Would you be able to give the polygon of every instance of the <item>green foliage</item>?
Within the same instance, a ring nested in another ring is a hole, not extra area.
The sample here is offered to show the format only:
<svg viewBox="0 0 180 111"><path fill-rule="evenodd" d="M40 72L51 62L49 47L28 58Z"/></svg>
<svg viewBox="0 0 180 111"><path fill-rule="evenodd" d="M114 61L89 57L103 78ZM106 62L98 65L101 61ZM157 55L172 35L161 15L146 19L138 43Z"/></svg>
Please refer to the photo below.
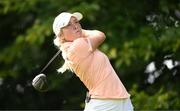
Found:
<svg viewBox="0 0 180 111"><path fill-rule="evenodd" d="M52 23L54 19L60 12L65 11L73 12L79 11L85 16L81 22L84 29L97 29L103 31L106 35L106 40L99 48L108 55L113 66L124 84L129 91L135 108L137 110L147 110L180 109L179 89L180 57L180 29L179 25L180 13L180 2L177 0L139 0L141 1L133 0L129 1L123 0L111 0L107 1L99 0L76 0L72 1L68 0L1 0L0 3L0 45L1 43L0 52L0 109L83 109L86 89L85 87L76 76L69 72L62 75L57 75L56 69L60 67L63 63L62 58L59 56L44 73L48 75L48 77L50 84L50 91L46 93L40 93L35 91L31 85L31 81L34 77L57 50L53 43L54 35L52 29ZM156 67L156 71L150 73L146 73L147 65L152 62L154 62ZM164 61L168 59L173 61L175 66L171 69L164 65ZM155 79L153 83L148 82L150 76L154 75Z"/></svg>
<svg viewBox="0 0 180 111"><path fill-rule="evenodd" d="M164 88L162 87L156 92L154 93L156 94L148 94L147 92L143 91L139 91L138 92L137 87L138 86L134 85L131 91L130 91L133 97L133 102L132 100L133 104L134 102L135 110L149 110L151 107L151 110L159 110L161 109L166 110L170 109L172 110L179 109L180 107L179 108L180 104L180 101L178 97L179 96L177 92L175 91L170 90L168 91L164 90Z"/></svg>

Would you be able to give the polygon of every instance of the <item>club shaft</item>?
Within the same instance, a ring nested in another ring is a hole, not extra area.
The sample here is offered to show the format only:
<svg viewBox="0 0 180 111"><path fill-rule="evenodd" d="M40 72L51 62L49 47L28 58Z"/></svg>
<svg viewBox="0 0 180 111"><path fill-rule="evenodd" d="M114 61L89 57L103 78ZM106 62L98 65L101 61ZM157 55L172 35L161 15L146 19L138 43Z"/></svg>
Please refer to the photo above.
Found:
<svg viewBox="0 0 180 111"><path fill-rule="evenodd" d="M40 72L41 73L45 70L56 57L60 54L61 50L59 50L51 59L46 65Z"/></svg>

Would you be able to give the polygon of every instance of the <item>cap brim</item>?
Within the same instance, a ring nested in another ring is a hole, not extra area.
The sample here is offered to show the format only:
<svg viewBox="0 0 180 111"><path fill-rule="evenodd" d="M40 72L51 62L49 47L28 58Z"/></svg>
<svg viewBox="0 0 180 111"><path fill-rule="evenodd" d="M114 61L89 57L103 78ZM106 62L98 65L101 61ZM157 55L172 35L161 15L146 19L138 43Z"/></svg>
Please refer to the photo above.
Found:
<svg viewBox="0 0 180 111"><path fill-rule="evenodd" d="M83 16L80 12L76 12L72 14L73 16L77 18L78 21L82 19L83 17Z"/></svg>

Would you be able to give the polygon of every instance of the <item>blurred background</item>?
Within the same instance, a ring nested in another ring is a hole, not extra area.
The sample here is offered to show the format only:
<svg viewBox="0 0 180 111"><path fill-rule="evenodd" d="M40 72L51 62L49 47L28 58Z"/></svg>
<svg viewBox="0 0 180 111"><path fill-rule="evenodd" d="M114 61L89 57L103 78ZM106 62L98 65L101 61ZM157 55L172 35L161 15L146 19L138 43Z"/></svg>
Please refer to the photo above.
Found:
<svg viewBox="0 0 180 111"><path fill-rule="evenodd" d="M83 110L84 104L85 94L87 90L80 80L74 74L69 71L63 74L58 74L56 70L63 64L63 60L60 54L51 65L43 72L48 75L48 79L50 86L50 91L42 93L35 90L31 85L32 80L40 71L58 50L53 44L54 35L52 29L52 24L55 17L60 13L64 11L72 12L79 11L85 16L81 22L83 29L95 29L103 31L106 35L106 41L98 48L108 55L109 59L121 80L131 95L131 97L135 110L174 110L180 109L180 25L180 0L94 0L1 0L0 3L0 110L13 109L19 110L40 109L75 110Z"/></svg>

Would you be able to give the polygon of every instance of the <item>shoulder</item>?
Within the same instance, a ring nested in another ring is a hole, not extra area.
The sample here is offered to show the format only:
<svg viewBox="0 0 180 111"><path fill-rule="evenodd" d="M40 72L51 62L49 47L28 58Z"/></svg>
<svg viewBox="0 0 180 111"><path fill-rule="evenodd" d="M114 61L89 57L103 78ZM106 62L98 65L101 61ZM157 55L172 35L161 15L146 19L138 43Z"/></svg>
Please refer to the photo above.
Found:
<svg viewBox="0 0 180 111"><path fill-rule="evenodd" d="M89 46L86 38L79 38L75 40L74 40L71 45L68 49L68 55L67 55L70 60L78 59L78 60L88 56L91 52L89 49Z"/></svg>
<svg viewBox="0 0 180 111"><path fill-rule="evenodd" d="M79 38L75 40L74 40L71 45L70 48L72 50L80 50L86 47L87 43L87 39L85 38Z"/></svg>
<svg viewBox="0 0 180 111"><path fill-rule="evenodd" d="M83 37L79 38L73 41L72 44L73 45L78 45L78 46L82 44L84 44L84 43L86 40L86 38L81 38Z"/></svg>

